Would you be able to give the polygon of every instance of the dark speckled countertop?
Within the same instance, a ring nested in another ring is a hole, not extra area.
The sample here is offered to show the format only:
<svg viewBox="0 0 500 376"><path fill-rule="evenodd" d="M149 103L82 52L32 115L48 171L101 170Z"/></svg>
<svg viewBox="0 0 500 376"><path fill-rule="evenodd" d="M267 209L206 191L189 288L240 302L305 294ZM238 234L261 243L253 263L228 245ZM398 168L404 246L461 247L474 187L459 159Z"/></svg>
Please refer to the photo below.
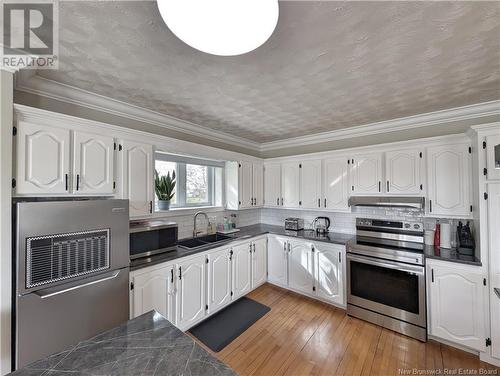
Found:
<svg viewBox="0 0 500 376"><path fill-rule="evenodd" d="M426 245L424 251L425 257L428 259L433 259L452 262L472 265L481 266L482 264L480 260L473 255L460 254L456 248L442 248Z"/></svg>
<svg viewBox="0 0 500 376"><path fill-rule="evenodd" d="M155 375L218 376L230 376L237 375L230 368L203 349L191 338L178 329L166 319L155 311L151 311L91 339L82 342L70 349L38 361L11 374L18 376L50 376L71 375L75 376L114 375L132 375L151 376Z"/></svg>
<svg viewBox="0 0 500 376"><path fill-rule="evenodd" d="M224 246L229 245L234 241L240 241L249 238L270 233L271 234L300 238L301 239L345 245L354 236L349 234L335 233L331 232L325 235L318 235L314 232L310 230L294 231L286 231L283 226L279 226L262 224L241 227L239 232L232 235L233 239L223 243L215 244L210 244L200 249L194 250L186 250L178 247L171 251L145 258L132 260L130 266L131 271L181 258Z"/></svg>

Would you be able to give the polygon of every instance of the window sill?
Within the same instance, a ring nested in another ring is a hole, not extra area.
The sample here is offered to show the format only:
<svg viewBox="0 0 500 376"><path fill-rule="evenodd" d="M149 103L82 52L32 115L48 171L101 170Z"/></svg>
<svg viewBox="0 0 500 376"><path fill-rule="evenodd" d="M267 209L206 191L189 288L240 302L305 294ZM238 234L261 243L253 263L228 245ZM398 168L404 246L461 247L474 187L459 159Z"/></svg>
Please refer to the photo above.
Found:
<svg viewBox="0 0 500 376"><path fill-rule="evenodd" d="M182 216L189 215L194 215L196 212L201 211L208 213L224 211L224 207L220 206L203 206L199 207L179 208L173 208L169 210L161 210L155 211L154 216L155 218L168 217Z"/></svg>

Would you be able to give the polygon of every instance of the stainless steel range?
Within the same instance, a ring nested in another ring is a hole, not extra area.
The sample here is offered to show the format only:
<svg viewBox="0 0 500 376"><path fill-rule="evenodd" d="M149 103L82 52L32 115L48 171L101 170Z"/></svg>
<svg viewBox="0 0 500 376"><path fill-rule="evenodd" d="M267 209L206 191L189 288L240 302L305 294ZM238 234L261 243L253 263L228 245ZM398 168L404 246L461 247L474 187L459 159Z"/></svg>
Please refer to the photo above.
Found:
<svg viewBox="0 0 500 376"><path fill-rule="evenodd" d="M390 221L359 218L356 221L356 239L348 243L347 252L347 314L371 322L422 341L427 341L425 289L424 229L422 223L415 222Z"/></svg>

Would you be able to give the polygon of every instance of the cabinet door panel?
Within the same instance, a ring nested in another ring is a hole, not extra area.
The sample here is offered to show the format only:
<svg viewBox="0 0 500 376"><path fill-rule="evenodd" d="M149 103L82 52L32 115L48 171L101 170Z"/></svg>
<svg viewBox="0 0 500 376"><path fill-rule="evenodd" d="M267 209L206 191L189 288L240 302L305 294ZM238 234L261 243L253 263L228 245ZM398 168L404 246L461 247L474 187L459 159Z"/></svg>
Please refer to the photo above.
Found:
<svg viewBox="0 0 500 376"><path fill-rule="evenodd" d="M273 283L278 285L285 286L287 285L287 243L285 238L270 235L268 238L268 251L267 255L268 263L268 280Z"/></svg>
<svg viewBox="0 0 500 376"><path fill-rule="evenodd" d="M65 129L29 123L20 121L17 125L18 129L17 141L16 166L16 194L30 194L35 195L40 194L44 195L63 194L69 193L70 165L70 131Z"/></svg>
<svg viewBox="0 0 500 376"><path fill-rule="evenodd" d="M314 280L313 274L312 245L311 243L300 241L294 241L290 240L289 243L288 262L289 286L291 288L305 293L312 294L313 290Z"/></svg>
<svg viewBox="0 0 500 376"><path fill-rule="evenodd" d="M252 206L252 202L253 178L253 165L249 162L244 161L240 162L239 173L239 194L240 208L248 208Z"/></svg>
<svg viewBox="0 0 500 376"><path fill-rule="evenodd" d="M133 295L133 317L139 316L154 309L173 323L174 317L173 304L174 286L172 282L172 276L173 266L164 268L133 277L134 286Z"/></svg>
<svg viewBox="0 0 500 376"><path fill-rule="evenodd" d="M421 176L421 159L420 157L421 151L416 149L410 149L406 150L402 150L387 152L385 156L386 160L386 184L385 191L390 194L405 194L409 195L421 193L420 185L423 184Z"/></svg>
<svg viewBox="0 0 500 376"><path fill-rule="evenodd" d="M301 175L301 190L300 188L301 196L301 207L306 208L321 208L321 160L311 161L302 162Z"/></svg>
<svg viewBox="0 0 500 376"><path fill-rule="evenodd" d="M254 206L262 206L264 202L264 197L263 190L264 192L263 180L264 182L263 173L263 165L258 163L253 164L253 190Z"/></svg>
<svg viewBox="0 0 500 376"><path fill-rule="evenodd" d="M344 256L342 249L324 246L319 244L315 244L315 257L316 293L319 298L338 304L344 305L344 297L343 288L344 284L343 279L344 277L342 263Z"/></svg>
<svg viewBox="0 0 500 376"><path fill-rule="evenodd" d="M349 184L348 175L348 166L346 158L334 158L330 159L324 160L323 165L323 177L324 181L323 188L324 198L322 204L324 208L331 209L348 210L348 182Z"/></svg>
<svg viewBox="0 0 500 376"><path fill-rule="evenodd" d="M487 145L487 176L488 180L500 180L500 135L493 135L487 137L486 141Z"/></svg>
<svg viewBox="0 0 500 376"><path fill-rule="evenodd" d="M281 172L282 180L282 193L283 205L284 207L295 208L299 207L300 195L300 170L298 162L288 162L282 164L282 174Z"/></svg>
<svg viewBox="0 0 500 376"><path fill-rule="evenodd" d="M267 246L266 239L260 239L253 242L254 250L252 260L252 289L266 282L267 278Z"/></svg>
<svg viewBox="0 0 500 376"><path fill-rule="evenodd" d="M231 258L229 248L209 254L208 257L209 261L208 266L208 279L209 283L208 311L211 313L217 310L231 301Z"/></svg>
<svg viewBox="0 0 500 376"><path fill-rule="evenodd" d="M123 153L125 154L124 163L124 178L125 186L124 193L125 197L129 199L130 213L130 217L145 216L150 215L152 211L153 193L153 182L152 173L153 169L152 162L152 146L135 142L125 141L123 144Z"/></svg>
<svg viewBox="0 0 500 376"><path fill-rule="evenodd" d="M205 282L205 256L201 256L177 265L178 278L177 309L177 320L179 328L184 329L191 326L205 316L205 293L206 289Z"/></svg>
<svg viewBox="0 0 500 376"><path fill-rule="evenodd" d="M101 194L113 194L113 162L114 138L81 132L74 132L74 175L78 177L78 186L74 185L74 193Z"/></svg>
<svg viewBox="0 0 500 376"><path fill-rule="evenodd" d="M351 192L355 194L378 194L382 192L382 153L375 153L377 154L355 155L351 160Z"/></svg>
<svg viewBox="0 0 500 376"><path fill-rule="evenodd" d="M281 164L266 164L264 172L264 184L265 206L270 207L276 207L280 206L281 190Z"/></svg>
<svg viewBox="0 0 500 376"><path fill-rule="evenodd" d="M428 208L430 214L437 215L445 215L470 216L470 155L468 151L469 146L465 144L458 144L456 145L448 145L428 148L428 191L429 203Z"/></svg>
<svg viewBox="0 0 500 376"><path fill-rule="evenodd" d="M244 295L251 290L252 279L251 276L251 244L243 244L232 248L233 250L233 299L236 299Z"/></svg>
<svg viewBox="0 0 500 376"><path fill-rule="evenodd" d="M497 230L500 229L500 183L488 184L488 212L489 254L490 284L489 288L490 292L491 313L490 317L491 327L492 351L492 355L500 360L500 237Z"/></svg>
<svg viewBox="0 0 500 376"><path fill-rule="evenodd" d="M483 284L483 275L453 268L432 266L431 271L434 281L430 283L430 312L431 334L438 337L481 351L485 351L485 328L484 313L486 288Z"/></svg>

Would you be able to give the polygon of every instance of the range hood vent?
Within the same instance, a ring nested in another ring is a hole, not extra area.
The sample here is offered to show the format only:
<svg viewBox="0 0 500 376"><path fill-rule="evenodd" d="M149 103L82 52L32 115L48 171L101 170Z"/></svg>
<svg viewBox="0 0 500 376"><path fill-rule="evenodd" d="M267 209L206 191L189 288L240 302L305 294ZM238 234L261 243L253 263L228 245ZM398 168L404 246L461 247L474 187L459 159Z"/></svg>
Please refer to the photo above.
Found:
<svg viewBox="0 0 500 376"><path fill-rule="evenodd" d="M348 202L349 206L379 207L385 207L404 208L423 211L425 207L425 197L416 197L382 196L351 196Z"/></svg>

